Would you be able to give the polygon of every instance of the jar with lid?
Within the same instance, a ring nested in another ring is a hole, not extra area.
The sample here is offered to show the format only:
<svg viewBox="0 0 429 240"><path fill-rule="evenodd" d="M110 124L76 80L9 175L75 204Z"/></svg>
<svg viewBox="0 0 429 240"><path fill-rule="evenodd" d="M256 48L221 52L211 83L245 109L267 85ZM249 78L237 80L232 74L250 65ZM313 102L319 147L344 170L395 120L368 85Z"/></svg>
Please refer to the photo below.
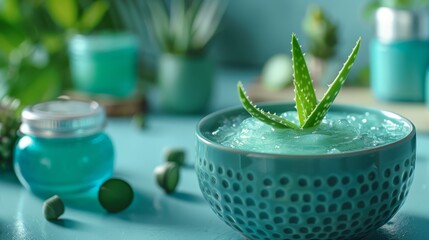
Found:
<svg viewBox="0 0 429 240"><path fill-rule="evenodd" d="M429 63L429 10L425 8L421 9L398 9L386 7L382 7L376 10L375 18L376 36L371 43L370 53L371 81L371 87L375 96L380 100L395 101L418 102L424 102L426 94L426 73Z"/></svg>
<svg viewBox="0 0 429 240"><path fill-rule="evenodd" d="M91 102L72 100L54 100L36 104L25 108L22 113L20 130L21 136L15 148L14 159L14 169L19 180L26 188L38 195L44 196L57 194L62 196L86 191L98 186L113 174L114 162L114 148L109 136L103 130L106 124L106 116L103 107L96 102Z"/></svg>

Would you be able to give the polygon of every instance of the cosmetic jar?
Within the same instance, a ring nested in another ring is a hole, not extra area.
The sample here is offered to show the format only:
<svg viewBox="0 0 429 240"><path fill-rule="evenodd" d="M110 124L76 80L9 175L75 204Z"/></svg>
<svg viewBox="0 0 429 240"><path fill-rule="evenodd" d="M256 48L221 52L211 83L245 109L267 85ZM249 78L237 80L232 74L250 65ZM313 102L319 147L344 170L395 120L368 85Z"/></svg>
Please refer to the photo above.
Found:
<svg viewBox="0 0 429 240"><path fill-rule="evenodd" d="M26 188L39 195L64 195L82 192L98 186L112 175L114 166L114 148L109 136L103 130L106 124L106 117L104 108L96 102L91 102L72 100L53 100L26 107L23 111L21 117L22 121L19 131L21 136L16 145L14 155L14 169L19 180Z"/></svg>
<svg viewBox="0 0 429 240"><path fill-rule="evenodd" d="M371 87L374 95L378 99L388 101L421 102L425 102L426 80L426 73L429 62L429 11L426 9L398 9L383 7L377 10L375 15L376 37L372 40L370 48Z"/></svg>
<svg viewBox="0 0 429 240"><path fill-rule="evenodd" d="M74 90L91 95L101 95L114 98L129 98L134 94L136 87L138 75L138 43L137 39L134 35L127 33L99 33L101 34L83 35L77 35L71 38L68 44L68 51L70 62L71 79L73 84Z"/></svg>

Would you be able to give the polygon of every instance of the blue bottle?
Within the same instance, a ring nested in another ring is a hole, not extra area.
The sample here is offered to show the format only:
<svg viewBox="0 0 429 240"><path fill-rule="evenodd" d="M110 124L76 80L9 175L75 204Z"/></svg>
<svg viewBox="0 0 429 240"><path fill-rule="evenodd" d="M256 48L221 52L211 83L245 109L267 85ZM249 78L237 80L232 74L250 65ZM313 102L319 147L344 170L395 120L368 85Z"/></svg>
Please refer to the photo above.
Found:
<svg viewBox="0 0 429 240"><path fill-rule="evenodd" d="M47 196L57 194L61 196L83 192L98 186L112 175L114 166L114 149L110 138L103 132L106 122L105 110L97 103L71 100L54 100L33 105L24 109L22 113L22 123L19 130L22 135L15 148L14 168L18 178L25 187L40 196Z"/></svg>
<svg viewBox="0 0 429 240"><path fill-rule="evenodd" d="M371 83L371 87L375 97L381 100L392 101L421 102L425 102L426 88L426 72L429 65L429 14L427 10L398 9L383 7L376 10L376 38L371 42L370 51Z"/></svg>

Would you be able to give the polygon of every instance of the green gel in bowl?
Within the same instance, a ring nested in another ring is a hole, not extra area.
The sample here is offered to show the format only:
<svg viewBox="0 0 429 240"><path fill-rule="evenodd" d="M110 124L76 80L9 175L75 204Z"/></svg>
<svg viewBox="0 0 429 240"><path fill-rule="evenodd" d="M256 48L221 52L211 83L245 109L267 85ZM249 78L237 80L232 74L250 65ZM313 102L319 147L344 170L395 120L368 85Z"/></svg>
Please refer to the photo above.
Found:
<svg viewBox="0 0 429 240"><path fill-rule="evenodd" d="M383 116L387 119L400 119L409 125L410 130L405 137L391 143L369 149L359 150L340 153L318 154L274 154L236 149L224 146L213 140L211 133L230 119L240 115L248 115L242 107L227 109L208 115L199 122L196 133L197 139L195 168L202 194L215 214L230 227L251 240L310 239L328 240L337 239L362 239L366 236L386 223L393 217L403 204L411 187L414 173L416 157L416 133L413 124L406 119L393 113L362 107L332 105L330 112L364 113L369 112ZM278 113L295 110L294 104L269 103L261 106L268 111Z"/></svg>

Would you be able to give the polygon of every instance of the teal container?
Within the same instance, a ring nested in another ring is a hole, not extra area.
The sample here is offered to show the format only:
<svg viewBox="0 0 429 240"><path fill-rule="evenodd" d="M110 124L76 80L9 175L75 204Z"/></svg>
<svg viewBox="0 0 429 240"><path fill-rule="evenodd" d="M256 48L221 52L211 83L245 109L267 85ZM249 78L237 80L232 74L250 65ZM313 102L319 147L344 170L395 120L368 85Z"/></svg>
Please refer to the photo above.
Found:
<svg viewBox="0 0 429 240"><path fill-rule="evenodd" d="M158 78L160 101L161 106L163 110L168 112L185 114L201 112L205 110L210 102L212 94L214 74L214 68L213 64L208 58L202 57L194 57L178 56L170 54L162 54L159 60L158 73Z"/></svg>
<svg viewBox="0 0 429 240"><path fill-rule="evenodd" d="M411 130L407 136L395 142L370 149L340 153L303 155L283 154L268 154L229 148L213 141L210 135L220 126L238 116L249 115L242 107L238 107L219 111L206 116L198 123L196 131L196 158L195 167L201 192L215 214L229 226L251 240L310 239L326 240L341 239L362 239L391 219L404 203L411 186L414 174L416 155L416 132L412 123L396 114L370 108L333 105L329 111L363 114L367 112L385 117L404 120L409 125ZM269 103L260 105L263 109L272 113L279 113L296 110L294 104Z"/></svg>
<svg viewBox="0 0 429 240"><path fill-rule="evenodd" d="M56 195L65 196L86 191L98 186L113 174L114 160L114 149L111 140L103 131L106 121L104 109L98 103L69 100L56 100L37 104L25 108L22 113L22 123L20 129L22 136L15 147L14 160L14 168L19 180L25 187L38 195L45 196Z"/></svg>
<svg viewBox="0 0 429 240"><path fill-rule="evenodd" d="M383 7L378 9L375 16L376 24L376 38L371 42L370 51L370 69L371 87L376 98L387 101L424 102L426 97L426 74L429 64L429 9L398 9Z"/></svg>
<svg viewBox="0 0 429 240"><path fill-rule="evenodd" d="M385 43L375 39L371 44L370 56L371 60L371 85L375 96L381 100L396 101L419 102L424 102L426 97L426 71L429 65L429 41L417 40L390 42L392 43Z"/></svg>
<svg viewBox="0 0 429 240"><path fill-rule="evenodd" d="M132 35L123 33L110 34L106 34L82 35L78 35L72 38L69 44L69 53L72 81L75 90L90 94L100 94L118 98L126 98L131 96L134 92L136 87L138 68L138 47L136 38Z"/></svg>

